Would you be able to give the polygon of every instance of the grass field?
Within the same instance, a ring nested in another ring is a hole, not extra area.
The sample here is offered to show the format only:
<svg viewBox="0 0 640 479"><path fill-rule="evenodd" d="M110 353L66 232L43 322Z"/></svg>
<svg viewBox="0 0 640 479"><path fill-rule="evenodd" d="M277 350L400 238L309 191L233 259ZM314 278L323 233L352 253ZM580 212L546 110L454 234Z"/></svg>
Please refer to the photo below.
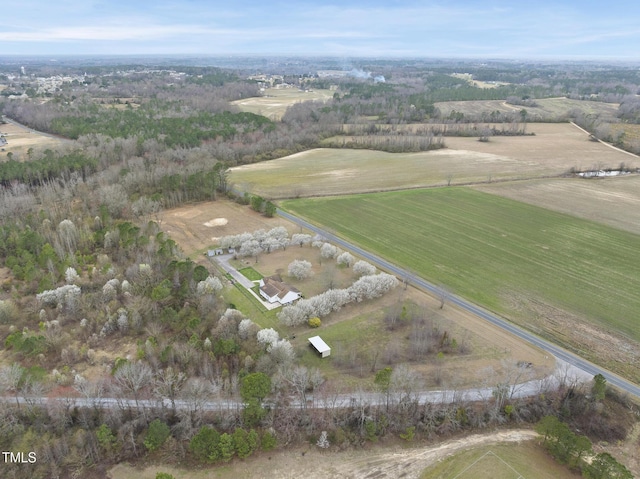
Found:
<svg viewBox="0 0 640 479"><path fill-rule="evenodd" d="M424 479L574 479L581 476L558 464L545 452L543 448L533 441L528 441L524 443L512 444L499 444L471 449L447 458L436 465L425 470L420 478Z"/></svg>
<svg viewBox="0 0 640 479"><path fill-rule="evenodd" d="M587 114L598 115L602 118L615 118L617 112L618 104L592 101L574 100L562 97L560 98L536 99L537 107L526 107L508 104L501 100L462 101L439 102L434 105L439 109L443 117L447 117L452 111L460 112L468 116L473 116L498 111L503 113L518 112L524 108L530 121L553 121L566 118L571 110L580 110Z"/></svg>
<svg viewBox="0 0 640 479"><path fill-rule="evenodd" d="M280 120L288 108L293 104L308 101L318 101L323 102L333 97L334 92L329 90L316 90L302 91L296 88L284 89L277 89L273 88L265 91L263 96L244 99L231 102L245 112L249 112L265 116L273 120Z"/></svg>
<svg viewBox="0 0 640 479"><path fill-rule="evenodd" d="M13 160L28 161L28 155L27 153L30 148L37 150L43 150L46 148L53 148L61 144L61 140L40 134L29 129L12 124L8 123L4 124L0 124L0 133L6 137L7 144L3 146L0 155L0 161L5 161L7 153L13 153Z"/></svg>
<svg viewBox="0 0 640 479"><path fill-rule="evenodd" d="M289 200L283 204L285 208L326 227L395 263L408 267L427 279L447 285L456 293L504 314L517 313L517 298L525 298L574 315L604 329L618 331L636 342L640 340L637 318L640 308L640 265L634 259L640 246L640 236L563 214L465 188L444 188L322 199Z"/></svg>
<svg viewBox="0 0 640 479"><path fill-rule="evenodd" d="M572 178L554 179L546 179L523 182L514 182L475 186L478 190L498 195L587 219L592 220L640 235L640 175L631 175L626 177L593 179Z"/></svg>
<svg viewBox="0 0 640 479"><path fill-rule="evenodd" d="M577 128L568 124L531 124L527 126L528 131L535 132L536 136L496 137L485 143L473 138L446 137L447 149L416 153L388 153L380 151L324 148L311 150L274 160L232 168L230 180L239 189L272 198L284 198L390 190L415 187L466 183L560 175L572 168L590 168L596 165L616 167L623 161L630 166L640 167L640 160L596 142L589 141L587 135Z"/></svg>

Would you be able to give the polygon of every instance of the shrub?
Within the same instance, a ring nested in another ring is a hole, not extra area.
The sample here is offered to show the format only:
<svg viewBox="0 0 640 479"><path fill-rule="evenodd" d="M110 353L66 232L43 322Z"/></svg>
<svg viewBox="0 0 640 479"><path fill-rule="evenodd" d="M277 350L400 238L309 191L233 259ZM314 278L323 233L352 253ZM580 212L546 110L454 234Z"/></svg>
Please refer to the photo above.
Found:
<svg viewBox="0 0 640 479"><path fill-rule="evenodd" d="M168 425L159 419L156 419L150 423L144 442L145 447L151 452L156 450L163 445L170 435L170 429Z"/></svg>
<svg viewBox="0 0 640 479"><path fill-rule="evenodd" d="M214 462L220 459L219 454L219 447L220 435L214 428L207 426L202 426L198 432L192 438L189 444L189 449L198 460L205 462Z"/></svg>
<svg viewBox="0 0 640 479"><path fill-rule="evenodd" d="M308 322L309 326L313 328L317 328L321 326L321 322L320 318L316 317L311 317Z"/></svg>

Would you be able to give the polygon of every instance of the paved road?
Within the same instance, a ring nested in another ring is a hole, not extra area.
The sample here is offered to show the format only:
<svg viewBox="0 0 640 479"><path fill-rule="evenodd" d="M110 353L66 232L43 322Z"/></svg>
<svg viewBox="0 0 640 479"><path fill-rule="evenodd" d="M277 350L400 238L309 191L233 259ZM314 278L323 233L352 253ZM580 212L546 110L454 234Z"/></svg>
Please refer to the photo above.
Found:
<svg viewBox="0 0 640 479"><path fill-rule="evenodd" d="M640 399L640 386L624 379L607 370L600 367L509 322L486 310L455 295L447 294L447 301L467 311L548 352L557 358L583 371L590 376L601 374L606 378L608 383ZM324 237L328 240L359 255L378 267L394 274L419 288L430 292L436 295L442 294L442 290L407 270L399 267L335 235L296 216L278 209L277 213L284 218L289 220Z"/></svg>
<svg viewBox="0 0 640 479"><path fill-rule="evenodd" d="M339 394L327 396L306 395L307 403L302 403L299 397L289 397L287 407L298 409L309 407L320 409L329 409L362 406L381 406L410 401L416 401L420 403L446 404L456 402L485 401L493 397L494 387L466 389L404 392L387 395L379 392L356 391L349 394ZM168 399L138 399L111 397L67 397L17 396L0 396L0 401L9 404L30 405L42 405L57 403L72 407L107 409L121 408L126 409L171 409L175 406L176 410L193 410L216 411L239 410L244 408L244 401L214 397L205 400L191 401L176 398L173 403ZM579 380L578 376L564 373L561 366L557 368L557 373L541 380L531 380L511 385L505 393L505 398L509 399L522 398L540 394L546 391L555 389L563 382L567 383ZM265 406L271 405L266 401Z"/></svg>

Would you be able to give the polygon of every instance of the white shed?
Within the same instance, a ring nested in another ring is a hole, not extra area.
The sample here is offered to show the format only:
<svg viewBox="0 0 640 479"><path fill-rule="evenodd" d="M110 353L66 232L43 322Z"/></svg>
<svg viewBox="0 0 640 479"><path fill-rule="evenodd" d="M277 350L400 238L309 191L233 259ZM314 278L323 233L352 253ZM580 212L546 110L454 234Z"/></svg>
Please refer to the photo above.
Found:
<svg viewBox="0 0 640 479"><path fill-rule="evenodd" d="M317 336L309 338L309 342L318 353L324 358L330 356L331 349L324 341L320 336Z"/></svg>

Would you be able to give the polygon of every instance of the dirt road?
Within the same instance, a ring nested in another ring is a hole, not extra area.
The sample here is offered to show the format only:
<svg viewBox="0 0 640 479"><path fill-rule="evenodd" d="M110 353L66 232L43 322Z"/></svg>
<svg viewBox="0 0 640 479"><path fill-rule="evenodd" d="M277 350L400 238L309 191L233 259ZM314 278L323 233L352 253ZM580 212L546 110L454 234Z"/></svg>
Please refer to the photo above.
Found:
<svg viewBox="0 0 640 479"><path fill-rule="evenodd" d="M518 442L534 440L538 436L533 430L523 430L502 431L475 435L448 441L439 445L418 447L385 446L339 452L326 451L314 446L277 451L271 455L263 455L240 462L234 462L232 467L218 468L214 467L188 471L174 467L150 466L142 470L123 464L116 466L108 472L108 477L112 479L152 479L157 471L161 470L185 479L199 479L214 477L220 479L234 479L238 477L259 478L296 479L302 477L309 479L395 479L401 477L407 479L418 478L424 469L449 456L470 448L508 442Z"/></svg>

